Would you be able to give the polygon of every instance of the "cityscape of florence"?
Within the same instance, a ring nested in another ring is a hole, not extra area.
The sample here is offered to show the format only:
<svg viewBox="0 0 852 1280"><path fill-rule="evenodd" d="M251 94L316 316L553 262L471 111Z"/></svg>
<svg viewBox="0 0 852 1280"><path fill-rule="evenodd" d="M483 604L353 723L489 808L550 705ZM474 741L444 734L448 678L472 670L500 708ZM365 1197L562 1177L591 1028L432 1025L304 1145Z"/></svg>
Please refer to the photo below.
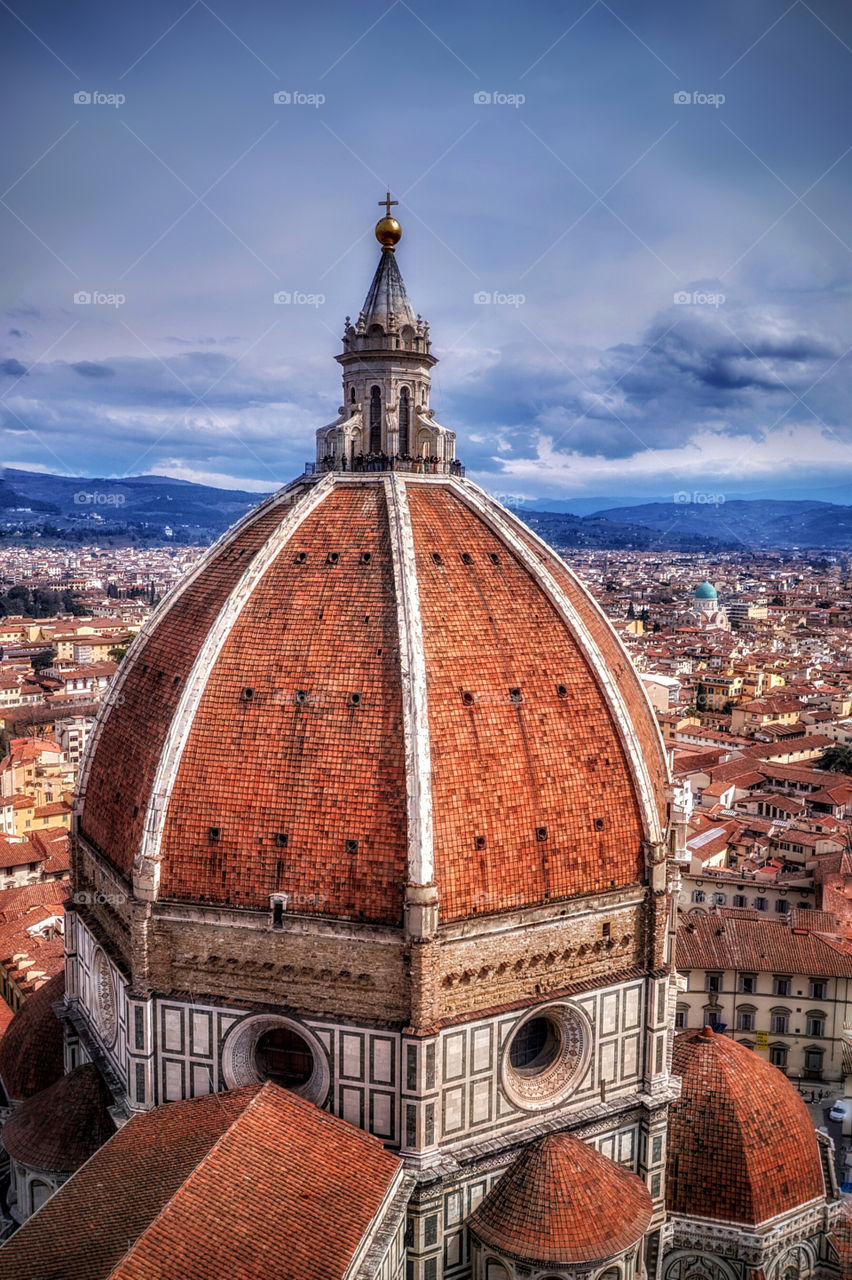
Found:
<svg viewBox="0 0 852 1280"><path fill-rule="evenodd" d="M140 9L3 3L3 268L0 518L0 1280L564 1280L852 1280L852 436L844 387L852 367L849 219L852 14L839 0L731 0L418 4L404 0L303 10L262 0L156 0Z"/></svg>

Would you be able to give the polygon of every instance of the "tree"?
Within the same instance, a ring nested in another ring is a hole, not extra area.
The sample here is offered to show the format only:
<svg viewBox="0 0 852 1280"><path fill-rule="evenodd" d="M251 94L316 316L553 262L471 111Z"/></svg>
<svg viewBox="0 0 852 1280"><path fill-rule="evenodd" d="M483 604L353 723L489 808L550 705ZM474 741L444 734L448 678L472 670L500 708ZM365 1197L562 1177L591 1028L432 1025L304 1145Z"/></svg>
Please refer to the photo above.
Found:
<svg viewBox="0 0 852 1280"><path fill-rule="evenodd" d="M31 661L31 665L35 674L52 665L56 658L56 650L50 649L34 655Z"/></svg>
<svg viewBox="0 0 852 1280"><path fill-rule="evenodd" d="M116 664L120 664L127 652L129 647L129 643L128 645L120 645L112 647L109 651L109 656Z"/></svg>
<svg viewBox="0 0 852 1280"><path fill-rule="evenodd" d="M629 602L626 618L631 621L635 619L635 611L634 606L632 600Z"/></svg>
<svg viewBox="0 0 852 1280"><path fill-rule="evenodd" d="M852 747L837 745L827 748L819 760L819 767L828 771L852 775Z"/></svg>

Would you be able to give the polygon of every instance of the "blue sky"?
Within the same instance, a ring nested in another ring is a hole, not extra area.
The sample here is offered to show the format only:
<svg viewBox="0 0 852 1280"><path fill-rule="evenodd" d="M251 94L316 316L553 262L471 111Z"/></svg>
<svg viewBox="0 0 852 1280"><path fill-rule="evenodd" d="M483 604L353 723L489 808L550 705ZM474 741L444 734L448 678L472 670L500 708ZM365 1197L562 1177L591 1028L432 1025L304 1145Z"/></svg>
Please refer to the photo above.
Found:
<svg viewBox="0 0 852 1280"><path fill-rule="evenodd" d="M386 186L398 200L404 236L397 255L415 306L430 320L438 364L432 401L438 420L456 430L469 474L502 495L658 497L677 491L778 495L796 493L850 500L852 293L852 10L840 2L580 0L576 3L318 3L311 6L217 0L124 6L95 2L31 5L0 5L0 40L8 64L0 92L5 131L0 182L3 326L0 347L0 415L6 464L71 474L118 475L151 472L263 490L285 481L313 454L314 429L335 417L340 395L336 354L344 317L360 308L379 252L371 231ZM310 296L315 302L274 304L277 291ZM111 300L74 303L80 292Z"/></svg>

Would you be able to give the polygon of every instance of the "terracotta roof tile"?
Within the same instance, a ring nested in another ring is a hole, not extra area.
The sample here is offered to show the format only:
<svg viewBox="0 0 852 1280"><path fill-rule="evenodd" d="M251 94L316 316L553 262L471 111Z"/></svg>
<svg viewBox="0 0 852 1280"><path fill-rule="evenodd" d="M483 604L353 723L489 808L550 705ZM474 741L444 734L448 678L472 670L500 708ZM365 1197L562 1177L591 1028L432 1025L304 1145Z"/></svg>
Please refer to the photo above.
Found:
<svg viewBox="0 0 852 1280"><path fill-rule="evenodd" d="M271 893L288 894L299 911L400 925L408 871L407 786L396 590L383 482L337 484L279 549L232 624L207 676L172 783L162 836L159 893L163 898L268 910ZM510 881L514 906L636 883L644 878L643 829L637 781L597 678L574 637L529 571L452 486L408 483L428 684L436 876L442 920L498 909ZM191 662L240 575L286 514L282 506L268 510L212 555L198 577L163 614L133 661L119 701L104 718L81 813L81 830L126 875L138 850L157 764ZM636 677L604 617L565 567L547 560L610 665L646 756L654 797L664 811L665 765L658 730ZM546 560L549 553L531 542L532 554Z"/></svg>
<svg viewBox="0 0 852 1280"><path fill-rule="evenodd" d="M580 647L528 571L484 523L449 491L411 485L409 490L428 681L436 873L443 919L493 910L509 884L521 902L535 903L638 881L644 873L641 818L632 774L613 719ZM476 837L485 837L485 847L477 852ZM465 706L464 693L476 700Z"/></svg>
<svg viewBox="0 0 852 1280"><path fill-rule="evenodd" d="M0 1280L18 1280L24 1275L44 1280L161 1280L255 1280L260 1276L283 1280L341 1280L396 1177L400 1162L376 1139L274 1085L268 1084L168 1105L134 1117L27 1222L0 1251Z"/></svg>
<svg viewBox="0 0 852 1280"><path fill-rule="evenodd" d="M811 932L797 932L785 921L768 920L757 913L745 913L731 909L715 914L690 914L687 923L680 928L676 939L677 967L684 970L701 969L720 970L733 969L757 972L775 972L821 976L852 976L852 959L829 941ZM801 919L796 926L802 928Z"/></svg>
<svg viewBox="0 0 852 1280"><path fill-rule="evenodd" d="M64 971L52 978L27 998L12 1020L0 1042L0 1079L10 1100L24 1100L48 1087L59 1079L64 1071L63 1036L62 1027L51 1006L64 996Z"/></svg>
<svg viewBox="0 0 852 1280"><path fill-rule="evenodd" d="M48 1171L71 1174L96 1152L115 1132L115 1126L107 1109L114 1102L96 1067L90 1063L77 1068L43 1091L28 1098L14 1111L3 1127L2 1145L14 1159L26 1165Z"/></svg>
<svg viewBox="0 0 852 1280"><path fill-rule="evenodd" d="M568 1266L577 1263L599 1262L633 1246L645 1233L652 1215L652 1200L645 1185L635 1174L610 1161L578 1138L559 1132L527 1147L468 1219L469 1229L484 1243L513 1258L527 1262Z"/></svg>
<svg viewBox="0 0 852 1280"><path fill-rule="evenodd" d="M755 1225L825 1195L825 1189L813 1122L799 1093L783 1074L748 1048L707 1028L675 1037L672 1073L682 1076L682 1096L670 1109L667 1176L667 1208L673 1213Z"/></svg>

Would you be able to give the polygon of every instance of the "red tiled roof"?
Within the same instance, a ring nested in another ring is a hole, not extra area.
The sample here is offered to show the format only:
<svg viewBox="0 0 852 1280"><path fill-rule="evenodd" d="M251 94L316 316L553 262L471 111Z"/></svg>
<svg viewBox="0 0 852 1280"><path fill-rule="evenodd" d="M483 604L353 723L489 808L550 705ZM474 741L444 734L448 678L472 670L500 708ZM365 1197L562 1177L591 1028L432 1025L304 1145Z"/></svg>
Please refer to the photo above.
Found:
<svg viewBox="0 0 852 1280"><path fill-rule="evenodd" d="M231 626L207 676L172 783L160 845L160 897L266 909L275 891L294 895L300 911L400 924L408 869L405 746L396 595L384 487L379 483L337 484L280 549ZM427 676L435 866L442 920L460 918L503 898L511 880L513 903L531 904L641 881L644 875L643 827L638 785L612 712L579 643L526 567L451 487L408 485ZM287 513L282 505L266 509L218 550L130 657L129 675L104 719L85 792L80 830L127 876L138 850L157 764L188 668L239 576ZM665 808L665 766L659 733L637 678L606 622L568 570L556 560L546 561L601 649L641 744L659 812Z"/></svg>
<svg viewBox="0 0 852 1280"><path fill-rule="evenodd" d="M4 1148L16 1160L25 1165L52 1172L70 1174L77 1169L115 1134L115 1126L107 1109L114 1102L96 1066L88 1063L61 1077L57 1082L21 1103L4 1125L2 1139Z"/></svg>
<svg viewBox="0 0 852 1280"><path fill-rule="evenodd" d="M44 855L27 840L17 841L10 841L0 836L0 869L7 869L28 864L32 862L44 862Z"/></svg>
<svg viewBox="0 0 852 1280"><path fill-rule="evenodd" d="M428 682L436 875L443 919L471 914L484 894L499 899L507 883L525 904L637 881L643 877L642 828L635 783L612 716L579 645L531 576L480 518L447 490L411 485L409 491ZM604 627L586 603L582 615L603 634ZM633 718L647 720L656 743L657 730L641 703ZM508 696L510 687L520 688L524 702L515 706ZM461 704L465 689L482 700L471 707ZM477 854L474 849L476 836L485 835L487 848ZM570 689L570 698L557 697L559 683ZM547 828L546 841L535 839L540 827ZM473 565L463 563L462 552L472 555Z"/></svg>
<svg viewBox="0 0 852 1280"><path fill-rule="evenodd" d="M63 1033L61 1024L50 1007L64 996L64 971L57 974L27 998L12 1020L0 1042L0 1079L10 1100L23 1100L47 1088L58 1080L64 1072Z"/></svg>
<svg viewBox="0 0 852 1280"><path fill-rule="evenodd" d="M284 1280L341 1280L396 1178L400 1162L376 1139L270 1083L167 1105L133 1117L0 1249L0 1280L38 1275L39 1280L161 1280L255 1280L261 1276Z"/></svg>
<svg viewBox="0 0 852 1280"><path fill-rule="evenodd" d="M205 571L177 595L148 638L136 639L133 652L139 655L131 677L121 687L122 698L108 709L104 703L100 715L106 715L91 767L82 822L83 831L125 875L130 873L145 822L146 806L163 746L184 682L216 616L250 562L282 520L284 513L280 507L260 507L254 518L223 539L219 551Z"/></svg>
<svg viewBox="0 0 852 1280"><path fill-rule="evenodd" d="M14 1016L14 1012L3 998L0 996L0 1038L6 1032Z"/></svg>
<svg viewBox="0 0 852 1280"><path fill-rule="evenodd" d="M678 968L685 970L701 969L718 970L734 969L755 972L777 972L821 976L852 976L852 959L827 940L812 933L794 932L786 921L747 918L739 911L723 910L717 914L690 914L687 924L679 929L676 942Z"/></svg>
<svg viewBox="0 0 852 1280"><path fill-rule="evenodd" d="M644 1183L633 1173L607 1159L585 1143L567 1133L551 1134L526 1148L468 1219L469 1228L483 1243L515 1259L536 1264L570 1265L603 1261L636 1244L647 1229L652 1213L652 1200Z"/></svg>
<svg viewBox="0 0 852 1280"><path fill-rule="evenodd" d="M71 810L71 806L67 803L63 801L56 801L37 807L34 812L34 817L38 818L43 817L57 816L61 814L70 814Z"/></svg>
<svg viewBox="0 0 852 1280"><path fill-rule="evenodd" d="M782 1073L747 1047L706 1028L675 1037L672 1070L682 1077L681 1098L670 1107L666 1193L669 1213L755 1225L826 1195L813 1122L799 1093Z"/></svg>
<svg viewBox="0 0 852 1280"><path fill-rule="evenodd" d="M0 925L18 922L34 907L54 907L56 914L62 914L63 905L70 893L70 886L65 882L43 881L38 883L0 891ZM7 936L0 931L0 938Z"/></svg>

